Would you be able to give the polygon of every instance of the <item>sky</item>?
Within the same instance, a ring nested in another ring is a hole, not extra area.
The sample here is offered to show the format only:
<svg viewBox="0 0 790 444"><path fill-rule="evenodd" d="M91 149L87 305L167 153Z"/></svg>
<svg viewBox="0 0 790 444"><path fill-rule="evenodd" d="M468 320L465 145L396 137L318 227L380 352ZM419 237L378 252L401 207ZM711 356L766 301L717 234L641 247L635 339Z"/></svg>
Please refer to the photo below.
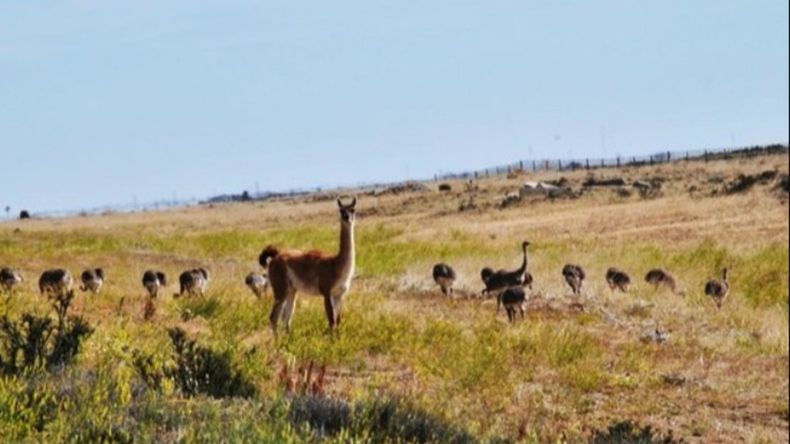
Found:
<svg viewBox="0 0 790 444"><path fill-rule="evenodd" d="M788 141L788 1L526 1L394 1L90 0L0 1L0 206L39 212L242 192L347 185L430 177L437 173L472 170L524 159L602 157Z"/></svg>

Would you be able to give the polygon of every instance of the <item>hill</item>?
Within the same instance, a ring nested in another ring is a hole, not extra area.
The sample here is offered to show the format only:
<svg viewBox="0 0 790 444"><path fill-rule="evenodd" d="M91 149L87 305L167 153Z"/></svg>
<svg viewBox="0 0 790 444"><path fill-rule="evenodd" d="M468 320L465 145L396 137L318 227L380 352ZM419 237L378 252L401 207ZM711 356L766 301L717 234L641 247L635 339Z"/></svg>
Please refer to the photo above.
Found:
<svg viewBox="0 0 790 444"><path fill-rule="evenodd" d="M29 333L22 315L56 318L34 284L42 270L60 266L78 276L84 268L102 266L108 279L100 295L78 293L71 309L93 328L72 362L7 373L0 382L0 434L5 441L125 440L169 442L310 441L317 437L339 442L405 439L463 442L500 439L530 442L600 440L617 433L662 436L694 442L786 442L788 434L788 154L779 154L594 170L522 172L476 180L448 180L439 192L439 184L360 191L357 218L357 273L345 306L343 324L338 337L328 336L320 298L299 297L292 333L276 341L267 326L272 294L258 301L244 285L244 275L260 269L256 258L265 244L336 251L338 239L338 216L333 194L311 194L267 201L207 205L154 212L20 221L0 225L0 265L19 267L26 280L18 291L1 298L3 359L6 365L14 327ZM510 326L492 299L479 299L481 267L514 268L520 263L520 241L531 240L529 269L535 278L525 319ZM178 272L198 266L209 268L212 279L206 297L172 298ZM702 291L706 280L719 276L723 266L732 268L732 293L720 311ZM445 299L431 279L431 266L440 260L451 264L459 274L456 299ZM141 276L148 268L162 269L172 279L167 292L147 308ZM663 266L675 275L686 297L655 289L642 280L645 272ZM568 262L584 266L588 279L581 298L574 298L559 271ZM635 286L627 293L612 293L603 278L611 265L629 272ZM571 190L556 196L517 194L524 181L549 182ZM665 342L654 341L656 330L669 336Z"/></svg>

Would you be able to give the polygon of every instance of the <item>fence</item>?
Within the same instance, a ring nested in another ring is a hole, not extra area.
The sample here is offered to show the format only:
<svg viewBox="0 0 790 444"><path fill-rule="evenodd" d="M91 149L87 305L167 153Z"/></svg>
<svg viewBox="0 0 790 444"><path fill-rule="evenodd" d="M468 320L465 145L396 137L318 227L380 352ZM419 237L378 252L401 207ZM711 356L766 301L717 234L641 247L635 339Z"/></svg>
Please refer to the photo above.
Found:
<svg viewBox="0 0 790 444"><path fill-rule="evenodd" d="M436 174L433 180L468 179L473 179L513 173L517 171L562 171L591 170L599 168L616 167L635 167L676 162L700 161L707 162L712 160L739 157L748 157L769 154L784 153L788 151L788 145L773 144L772 145L702 150L676 151L667 151L644 156L619 156L611 158L558 159L522 160L511 163L468 172L456 173Z"/></svg>

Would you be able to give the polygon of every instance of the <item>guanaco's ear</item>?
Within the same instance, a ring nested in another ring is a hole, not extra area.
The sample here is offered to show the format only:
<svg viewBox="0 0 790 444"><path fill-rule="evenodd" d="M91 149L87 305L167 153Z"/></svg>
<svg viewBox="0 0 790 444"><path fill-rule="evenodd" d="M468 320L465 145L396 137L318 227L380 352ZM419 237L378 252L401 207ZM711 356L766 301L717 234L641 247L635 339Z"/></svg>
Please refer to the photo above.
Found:
<svg viewBox="0 0 790 444"><path fill-rule="evenodd" d="M342 202L342 197L338 197L337 201L338 205L340 208L344 208L353 209L355 206L357 201L356 197L352 197L352 202L348 205L344 205Z"/></svg>

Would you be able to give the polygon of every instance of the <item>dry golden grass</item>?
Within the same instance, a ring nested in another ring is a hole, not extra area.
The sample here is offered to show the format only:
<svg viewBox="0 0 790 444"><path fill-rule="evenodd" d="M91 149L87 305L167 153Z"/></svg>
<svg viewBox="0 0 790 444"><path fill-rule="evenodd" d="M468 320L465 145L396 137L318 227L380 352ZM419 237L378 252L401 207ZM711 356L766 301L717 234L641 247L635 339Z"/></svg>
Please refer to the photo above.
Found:
<svg viewBox="0 0 790 444"><path fill-rule="evenodd" d="M295 316L295 333L281 342L274 341L266 323L271 297L258 302L243 285L245 273L257 269L257 255L267 242L293 247L337 248L337 224L335 201L306 198L262 203L216 205L163 211L7 223L0 226L0 264L19 267L28 280L22 291L3 302L8 314L48 310L34 290L37 275L45 268L63 265L76 274L88 266L103 266L109 275L102 295L78 297L76 309L98 328L77 365L98 372L106 366L123 366L127 347L165 355L169 344L163 328L177 325L202 342L232 351L265 397L278 395L277 372L284 363L329 362L328 391L333 397L356 399L383 394L404 396L433 413L480 436L498 435L537 441L582 439L592 430L626 419L668 430L690 442L787 442L788 428L788 198L771 184L758 185L743 194L723 195L723 186L740 174L753 174L772 169L788 174L787 154L752 158L593 171L595 177L666 178L660 197L621 197L610 189L590 190L577 199L531 199L501 210L497 204L522 181L567 179L576 190L589 172L545 172L479 180L472 191L461 181L450 181L453 191L416 193L360 195L358 223L358 271L348 302L340 340L323 335L322 303L316 298L300 298ZM484 266L515 268L520 261L518 244L525 238L531 240L530 269L536 280L526 320L511 326L494 314L495 302L472 297L444 300L429 276L432 264L447 260L459 273L458 294L474 296L482 289L478 271ZM205 265L213 274L207 301L172 300L173 284L157 302L152 321L144 320L145 296L139 279L146 268L164 269L173 281L182 269ZM722 266L732 266L732 294L720 312L702 293L705 280L717 276ZM656 293L642 279L648 269L659 266L670 268L688 294L685 298L661 290ZM582 299L574 300L559 271L566 262L581 264L589 275ZM636 286L627 294L611 293L603 280L605 269L615 265L629 272ZM672 334L666 344L643 343L639 338L657 327ZM479 208L459 213L458 206L472 197ZM119 412L135 401L133 397L116 405ZM199 315L183 321L185 308ZM178 398L170 392L163 402Z"/></svg>

